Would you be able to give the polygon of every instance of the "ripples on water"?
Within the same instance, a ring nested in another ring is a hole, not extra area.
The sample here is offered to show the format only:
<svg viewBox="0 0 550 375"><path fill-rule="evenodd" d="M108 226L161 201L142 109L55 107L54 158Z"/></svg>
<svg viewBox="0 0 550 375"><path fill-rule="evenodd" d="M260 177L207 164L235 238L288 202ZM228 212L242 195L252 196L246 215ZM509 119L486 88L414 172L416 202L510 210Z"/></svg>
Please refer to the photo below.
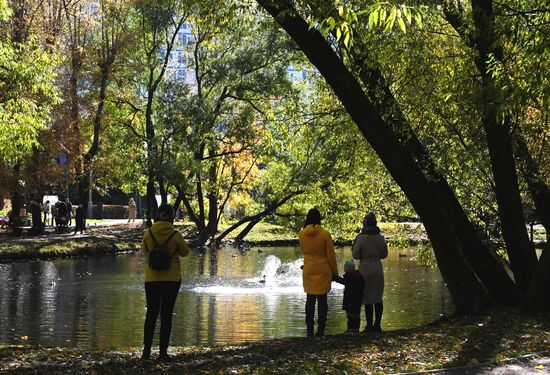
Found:
<svg viewBox="0 0 550 375"><path fill-rule="evenodd" d="M64 346L106 349L141 345L145 307L143 285L142 261L138 254L67 260L21 262L0 265L0 343L28 343L49 346ZM305 335L304 313L305 295L302 288L300 250L295 248L269 248L259 252L256 248L244 253L229 249L193 253L182 261L182 287L176 303L172 340L173 345L194 345L233 344L277 337ZM383 261L386 281L383 328L387 330L417 326L437 319L440 315L452 313L452 304L438 271L423 267L391 251L389 258ZM328 334L346 330L345 312L341 310L343 287L334 283L329 296ZM341 248L336 251L341 273L343 262L350 257L350 248Z"/></svg>

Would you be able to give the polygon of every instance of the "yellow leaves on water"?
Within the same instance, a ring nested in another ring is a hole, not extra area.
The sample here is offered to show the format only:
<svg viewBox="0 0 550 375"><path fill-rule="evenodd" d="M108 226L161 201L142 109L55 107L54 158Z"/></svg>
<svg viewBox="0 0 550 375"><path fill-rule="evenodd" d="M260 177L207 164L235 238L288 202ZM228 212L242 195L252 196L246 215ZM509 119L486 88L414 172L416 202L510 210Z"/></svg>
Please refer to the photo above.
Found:
<svg viewBox="0 0 550 375"><path fill-rule="evenodd" d="M533 368L538 369L540 369L541 370L545 368L545 366L543 365L538 365Z"/></svg>
<svg viewBox="0 0 550 375"><path fill-rule="evenodd" d="M27 341L29 338L29 336L25 335L20 337L22 338L21 339L25 341Z"/></svg>

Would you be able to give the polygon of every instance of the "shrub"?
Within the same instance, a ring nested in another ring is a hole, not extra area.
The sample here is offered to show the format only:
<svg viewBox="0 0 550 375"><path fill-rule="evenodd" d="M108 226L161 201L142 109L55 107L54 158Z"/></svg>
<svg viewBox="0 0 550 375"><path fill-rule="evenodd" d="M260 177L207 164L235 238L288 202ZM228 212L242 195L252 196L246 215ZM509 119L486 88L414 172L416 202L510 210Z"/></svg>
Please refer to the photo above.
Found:
<svg viewBox="0 0 550 375"><path fill-rule="evenodd" d="M124 205L102 205L102 213L101 217L104 219L126 219L128 216L128 206Z"/></svg>

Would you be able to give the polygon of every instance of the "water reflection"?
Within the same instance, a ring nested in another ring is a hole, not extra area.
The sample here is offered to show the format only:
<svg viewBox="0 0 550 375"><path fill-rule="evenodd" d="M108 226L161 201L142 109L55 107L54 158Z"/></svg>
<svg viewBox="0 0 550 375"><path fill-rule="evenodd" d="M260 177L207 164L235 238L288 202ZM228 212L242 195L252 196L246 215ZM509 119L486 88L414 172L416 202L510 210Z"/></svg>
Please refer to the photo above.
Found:
<svg viewBox="0 0 550 375"><path fill-rule="evenodd" d="M145 307L143 287L142 261L137 254L86 259L24 262L0 265L0 343L21 343L24 336L28 336L28 343L49 346L64 346L106 349L141 345ZM208 345L224 343L234 344L276 337L305 335L304 313L305 295L301 288L300 251L295 248L261 249L253 249L244 253L231 249L199 251L186 258L182 264L183 272L182 289L176 303L172 341L174 345ZM396 329L416 326L430 322L442 314L452 312L452 304L438 271L422 267L391 251L389 258L383 262L386 278L384 329ZM343 287L333 283L333 290L329 296L329 314L326 333L339 333L346 329L345 313L341 309ZM350 248L339 248L337 252L340 270L344 260L350 257Z"/></svg>

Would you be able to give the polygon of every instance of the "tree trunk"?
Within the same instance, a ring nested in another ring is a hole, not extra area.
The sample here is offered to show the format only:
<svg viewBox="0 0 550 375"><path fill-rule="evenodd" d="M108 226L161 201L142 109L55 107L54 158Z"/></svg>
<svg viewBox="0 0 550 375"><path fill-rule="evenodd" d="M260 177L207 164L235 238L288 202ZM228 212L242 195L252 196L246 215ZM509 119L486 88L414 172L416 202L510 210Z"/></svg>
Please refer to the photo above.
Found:
<svg viewBox="0 0 550 375"><path fill-rule="evenodd" d="M157 176L157 180L159 187L159 191L161 198L161 203L163 204L167 204L168 202L168 193L166 189L164 180L162 176Z"/></svg>
<svg viewBox="0 0 550 375"><path fill-rule="evenodd" d="M81 67L82 69L82 54L80 51L80 45L71 45L71 70L69 79L70 117L69 133L70 135L69 142L66 146L71 152L71 156L73 157L77 179L82 175L82 166L80 156L81 156L80 147L82 143L80 133L80 99L78 89Z"/></svg>
<svg viewBox="0 0 550 375"><path fill-rule="evenodd" d="M399 137L400 141L412 155L427 176L427 181L440 196L440 201L456 233L456 239L461 245L462 251L464 256L486 288L494 301L500 305L516 305L519 301L519 291L503 267L503 262L499 260L482 240L480 235L475 227L469 219L453 191L445 179L437 170L435 164L409 124L402 112L380 70L376 69L369 69L363 67L359 76L367 88L369 96L378 113L392 114L385 116L387 122Z"/></svg>
<svg viewBox="0 0 550 375"><path fill-rule="evenodd" d="M444 208L447 204L444 199L428 180L411 154L401 143L396 135L376 110L372 103L366 96L358 82L335 54L333 49L316 29L310 29L308 24L298 15L287 1L257 0L290 35L320 72L339 98L349 114L378 155L396 182L400 185L421 218L432 242L440 270L456 305L458 314L467 313L482 305L490 304L490 298L485 288L463 256L463 248L457 240L457 234Z"/></svg>
<svg viewBox="0 0 550 375"><path fill-rule="evenodd" d="M176 186L178 193L178 198L181 197L181 200L186 208L188 214L191 220L196 226L199 236L198 241L198 245L202 245L205 244L209 237L208 236L206 226L204 221L201 217L197 216L189 200L186 196L181 186Z"/></svg>
<svg viewBox="0 0 550 375"><path fill-rule="evenodd" d="M485 98L483 120L494 173L499 210L499 215L502 223L505 219L508 227L503 230L508 251L512 251L513 255L516 279L522 283L522 291L530 284L530 289L542 284L533 281L529 283L529 279L533 265L536 261L536 256L527 236L525 226L513 160L509 157L512 151L510 136L510 120L508 116L502 125L498 123L496 116L499 91L497 87L493 87L492 77L487 70L487 63L490 55L501 61L503 57L502 46L495 32L492 2L488 0L476 1L472 0L475 30L469 30L469 23L464 20L461 12L456 8L448 4L444 7L445 17L467 44L477 52L476 64L482 76L482 87L485 92ZM548 234L548 229L550 212L545 207L550 207L550 191L543 181L523 139L521 133L516 129L514 138L516 158L535 204L536 215L540 218ZM538 275L541 271L541 258L535 271ZM530 290L527 296L528 300L537 294ZM527 305L533 310L533 301L527 301ZM511 159L513 164L506 165ZM509 186L514 191L509 191Z"/></svg>
<svg viewBox="0 0 550 375"><path fill-rule="evenodd" d="M29 204L32 220L32 226L30 230L29 229L29 234L38 235L44 234L45 225L42 219L42 210L39 202L34 202L34 201Z"/></svg>
<svg viewBox="0 0 550 375"><path fill-rule="evenodd" d="M216 161L212 159L208 162L210 163L208 175L209 175L209 188L207 198L209 206L208 211L208 222L207 229L209 238L213 239L216 234L218 227L218 196L217 192L218 178L218 170ZM217 151L213 149L209 149L209 157L212 157Z"/></svg>
<svg viewBox="0 0 550 375"><path fill-rule="evenodd" d="M498 119L498 103L501 90L494 83L488 64L492 55L501 61L503 54L499 44L495 28L492 1L488 0L471 0L475 28L473 42L477 52L475 61L481 75L481 83L483 92L482 115L482 121L490 157L495 186L495 191L502 228L502 232L514 277L517 285L523 293L527 292L537 261L535 251L529 240L522 205L518 182L510 132L510 119L508 115L501 124Z"/></svg>
<svg viewBox="0 0 550 375"><path fill-rule="evenodd" d="M516 130L514 138L516 159L519 163L521 173L528 186L530 194L535 206L535 214L545 228L547 235L550 235L550 208L550 188L544 181L543 176L537 164L533 159L525 141L519 130Z"/></svg>
<svg viewBox="0 0 550 375"><path fill-rule="evenodd" d="M173 207L174 211L174 219L177 215L177 211L179 210L182 200L182 198L179 193L175 200ZM181 219L183 219L182 217Z"/></svg>
<svg viewBox="0 0 550 375"><path fill-rule="evenodd" d="M527 294L525 303L523 307L525 310L533 312L546 311L550 311L550 244L547 242L545 248L542 253L532 278L531 284Z"/></svg>
<svg viewBox="0 0 550 375"><path fill-rule="evenodd" d="M544 227L547 235L545 248L539 259L528 291L526 297L524 308L528 311L546 311L550 310L550 221L550 191L549 186L545 184L539 169L532 157L528 149L522 134L518 131L515 135L514 139L516 148L516 158L520 165L520 170L528 186L529 191L535 206L535 214Z"/></svg>
<svg viewBox="0 0 550 375"><path fill-rule="evenodd" d="M218 245L226 236L239 227L244 224L248 222L249 224L239 234L235 239L238 241L242 241L247 234L252 230L254 226L258 223L266 216L272 214L280 207L285 204L288 200L305 192L304 190L298 190L271 204L267 208L255 215L250 216L243 218L237 223L231 226L216 238L216 244Z"/></svg>
<svg viewBox="0 0 550 375"><path fill-rule="evenodd" d="M149 174L148 179L146 190L146 198L147 206L146 223L147 227L151 227L154 219L156 218L157 210L158 206L155 195L155 190L154 177Z"/></svg>

